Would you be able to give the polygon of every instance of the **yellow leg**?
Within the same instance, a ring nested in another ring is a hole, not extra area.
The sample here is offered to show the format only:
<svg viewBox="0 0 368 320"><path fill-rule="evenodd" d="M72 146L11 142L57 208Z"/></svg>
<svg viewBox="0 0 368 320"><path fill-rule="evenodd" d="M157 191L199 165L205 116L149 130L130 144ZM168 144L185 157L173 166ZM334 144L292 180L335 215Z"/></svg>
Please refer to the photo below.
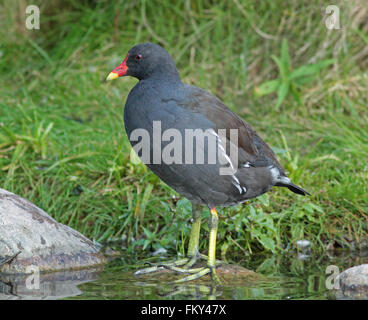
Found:
<svg viewBox="0 0 368 320"><path fill-rule="evenodd" d="M198 252L199 241L201 222L201 207L198 205L192 204L192 208L193 222L191 230L190 238L189 243L187 256L191 258L197 256Z"/></svg>
<svg viewBox="0 0 368 320"><path fill-rule="evenodd" d="M137 275L154 272L165 268L177 272L191 274L172 283L180 283L197 279L209 273L211 273L212 280L217 283L221 283L215 272L216 264L221 264L221 261L216 261L216 242L218 223L218 215L215 207L210 210L211 214L209 221L209 227L210 231L209 240L209 248L206 267L190 268L196 263L197 259L203 259L204 256L200 254L198 250L199 244L199 239L201 223L201 211L199 210L199 206L193 205L193 223L189 243L187 258L182 259L171 262L161 263L151 267L139 270L134 274Z"/></svg>
<svg viewBox="0 0 368 320"><path fill-rule="evenodd" d="M215 267L216 259L216 242L217 238L218 222L218 217L216 208L215 207L211 209L211 215L209 225L210 232L209 249L207 265L210 269L211 270L212 280L217 281L215 282L220 282L220 281L216 274L215 270L216 266Z"/></svg>
<svg viewBox="0 0 368 320"><path fill-rule="evenodd" d="M204 259L208 260L208 257L200 253L199 252L199 241L201 222L201 206L192 204L193 212L193 221L190 238L188 249L187 257L191 259L180 267L177 265L165 265L166 268L176 272L183 273L196 273L204 268L191 268L198 260L202 260ZM216 267L224 262L219 260L215 260Z"/></svg>
<svg viewBox="0 0 368 320"><path fill-rule="evenodd" d="M208 258L207 263L207 267L194 269L186 271L190 273L196 272L193 274L178 280L177 280L172 283L180 283L188 281L195 280L211 272L212 280L217 283L220 283L220 280L216 274L215 268L216 260L215 256L216 250L216 241L218 225L218 217L217 212L215 207L210 210L211 214L209 224L210 233L209 246Z"/></svg>

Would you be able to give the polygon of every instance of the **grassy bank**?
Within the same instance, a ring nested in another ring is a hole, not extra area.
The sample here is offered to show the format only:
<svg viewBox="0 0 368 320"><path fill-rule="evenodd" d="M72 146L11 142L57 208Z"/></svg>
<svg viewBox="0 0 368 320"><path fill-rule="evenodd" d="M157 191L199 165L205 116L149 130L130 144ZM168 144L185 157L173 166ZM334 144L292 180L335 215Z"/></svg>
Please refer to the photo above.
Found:
<svg viewBox="0 0 368 320"><path fill-rule="evenodd" d="M130 149L123 125L123 108L126 96L137 81L128 77L104 84L103 79L124 57L129 48L138 42L153 41L166 47L176 61L184 82L194 84L212 92L253 126L268 143L275 148L282 163L295 183L307 189L313 197L300 197L282 189L275 189L267 195L241 206L220 210L219 252L237 252L241 254L262 250L280 251L292 247L297 239L311 240L314 248L321 250L334 241L345 245L367 237L368 189L368 76L368 11L364 1L335 1L340 9L340 30L327 30L323 19L327 1L196 1L81 1L32 1L41 8L41 30L27 30L24 23L27 1L6 1L0 5L0 186L30 200L60 221L101 242L116 239L125 239L127 247L150 251L161 247L184 251L181 241L187 242L190 225L190 204L171 190L141 164L136 165L130 162ZM293 89L285 93L259 95L263 83L275 79L285 80L276 61L285 62L286 51L290 57L286 69L291 72L301 67L332 59L331 63L297 80L291 79L287 86ZM201 248L207 248L206 228L201 239Z"/></svg>

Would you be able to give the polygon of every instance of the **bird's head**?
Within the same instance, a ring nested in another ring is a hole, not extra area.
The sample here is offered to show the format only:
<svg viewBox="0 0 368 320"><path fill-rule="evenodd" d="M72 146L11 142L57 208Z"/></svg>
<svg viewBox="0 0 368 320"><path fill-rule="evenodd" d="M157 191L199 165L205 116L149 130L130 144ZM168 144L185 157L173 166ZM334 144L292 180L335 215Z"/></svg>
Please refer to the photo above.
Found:
<svg viewBox="0 0 368 320"><path fill-rule="evenodd" d="M156 44L147 42L148 43L139 44L130 49L122 63L115 68L108 76L106 79L107 81L115 79L122 76L132 76L140 80L146 79L154 75L165 74L169 76L172 74L178 74L175 64L169 53L162 47Z"/></svg>

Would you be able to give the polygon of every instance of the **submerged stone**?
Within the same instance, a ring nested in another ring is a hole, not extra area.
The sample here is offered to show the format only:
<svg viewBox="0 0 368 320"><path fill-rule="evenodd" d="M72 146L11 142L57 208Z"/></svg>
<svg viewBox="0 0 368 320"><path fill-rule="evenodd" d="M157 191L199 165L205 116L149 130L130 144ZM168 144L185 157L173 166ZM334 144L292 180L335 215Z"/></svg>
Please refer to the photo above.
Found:
<svg viewBox="0 0 368 320"><path fill-rule="evenodd" d="M41 272L47 272L76 269L82 269L96 266L105 263L105 258L94 243L80 233L69 227L57 222L45 212L27 200L6 190L0 189L0 273L15 274L32 273L34 266Z"/></svg>
<svg viewBox="0 0 368 320"><path fill-rule="evenodd" d="M348 299L368 299L368 264L365 264L357 266L348 269L344 271L339 275L337 279L339 286L337 293L337 298Z"/></svg>
<svg viewBox="0 0 368 320"><path fill-rule="evenodd" d="M223 263L216 267L216 274L220 279L223 285L234 285L238 283L250 282L257 281L265 280L265 277L253 271L237 265ZM189 274L180 274L170 270L166 269L161 269L154 273L150 273L134 276L138 280L144 281L165 282L169 282L180 279L188 275ZM208 274L198 279L191 281L187 283L211 283L211 276L212 275ZM197 267L205 266L205 263L194 266Z"/></svg>

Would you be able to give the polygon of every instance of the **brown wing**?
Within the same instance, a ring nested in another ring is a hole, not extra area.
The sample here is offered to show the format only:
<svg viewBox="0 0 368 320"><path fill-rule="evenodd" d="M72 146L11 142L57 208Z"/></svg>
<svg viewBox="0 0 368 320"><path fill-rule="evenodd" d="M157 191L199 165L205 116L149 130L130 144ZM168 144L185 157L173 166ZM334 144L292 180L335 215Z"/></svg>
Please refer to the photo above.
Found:
<svg viewBox="0 0 368 320"><path fill-rule="evenodd" d="M249 162L255 166L265 166L274 165L280 169L283 174L284 171L271 148L264 142L248 123L241 119L216 97L210 93L202 89L196 87L190 86L192 99L189 107L192 111L200 113L216 125L216 129L238 129L239 165Z"/></svg>
<svg viewBox="0 0 368 320"><path fill-rule="evenodd" d="M255 133L251 126L241 119L216 97L210 93L202 89L194 87L191 87L192 91L191 97L192 97L189 107L192 111L200 113L216 125L216 129L238 129L238 146L253 157L257 157L258 151L253 142L254 133Z"/></svg>

